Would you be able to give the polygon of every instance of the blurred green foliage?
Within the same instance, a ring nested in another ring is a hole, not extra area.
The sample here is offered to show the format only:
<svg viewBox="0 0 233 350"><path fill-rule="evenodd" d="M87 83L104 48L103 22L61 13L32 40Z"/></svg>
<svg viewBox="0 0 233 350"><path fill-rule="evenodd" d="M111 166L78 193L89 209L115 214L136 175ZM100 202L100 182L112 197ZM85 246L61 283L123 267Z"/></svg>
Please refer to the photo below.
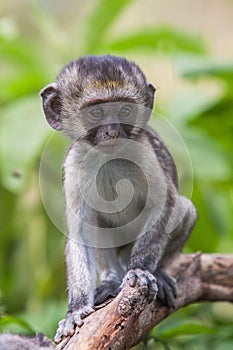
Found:
<svg viewBox="0 0 233 350"><path fill-rule="evenodd" d="M139 55L170 57L180 78L193 84L193 89L185 94L173 94L165 106L156 106L157 110L168 118L182 136L191 156L194 172L193 200L199 212L199 219L186 249L187 253L194 251L231 253L233 249L233 187L232 183L233 149L233 62L219 62L208 53L207 44L200 38L168 26L162 27L139 28L137 32L114 39L110 35L112 26L126 8L130 6L133 0L122 0L115 2L108 0L99 0L87 15L79 24L79 35L70 38L62 29L51 14L46 11L39 2L31 1L25 9L25 18L30 12L30 19L34 24L35 33L33 38L23 36L17 29L17 20L13 18L9 24L5 18L0 22L0 71L1 75L0 94L0 221L1 225L0 266L0 285L1 309L0 330L15 331L29 334L35 331L43 332L52 337L55 331L57 322L63 317L66 309L65 276L63 256L64 237L53 224L48 217L41 201L39 183L39 168L41 155L51 132L44 119L38 94L41 88L52 81L64 63L75 57L89 53L96 54L107 53L127 55L133 52ZM211 304L194 305L179 311L154 329L142 345L140 349L154 349L155 343L157 349L196 349L229 350L233 348L233 310L229 308L229 304L223 304L218 308ZM59 159L64 153L62 137L58 135L53 143ZM212 83L217 86L217 92L213 97L209 92L208 88ZM207 84L206 91L199 91L199 82L204 80ZM152 122L156 126L156 116Z"/></svg>

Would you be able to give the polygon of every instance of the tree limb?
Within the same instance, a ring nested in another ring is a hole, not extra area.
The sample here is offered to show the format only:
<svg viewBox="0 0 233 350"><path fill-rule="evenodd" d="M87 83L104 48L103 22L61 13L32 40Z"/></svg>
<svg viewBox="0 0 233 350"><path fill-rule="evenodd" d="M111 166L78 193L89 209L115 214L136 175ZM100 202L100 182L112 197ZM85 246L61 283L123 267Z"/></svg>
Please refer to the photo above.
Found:
<svg viewBox="0 0 233 350"><path fill-rule="evenodd" d="M58 349L71 350L76 350L80 349L85 350L127 350L139 343L149 332L152 328L178 309L192 303L202 301L226 301L233 302L233 255L213 255L196 253L198 254L182 254L166 269L170 275L177 279L178 294L174 308L169 308L161 305L157 302L148 303L147 295L140 290L139 286L132 288L127 284L114 300L86 318L84 324L73 337L67 338L58 345Z"/></svg>

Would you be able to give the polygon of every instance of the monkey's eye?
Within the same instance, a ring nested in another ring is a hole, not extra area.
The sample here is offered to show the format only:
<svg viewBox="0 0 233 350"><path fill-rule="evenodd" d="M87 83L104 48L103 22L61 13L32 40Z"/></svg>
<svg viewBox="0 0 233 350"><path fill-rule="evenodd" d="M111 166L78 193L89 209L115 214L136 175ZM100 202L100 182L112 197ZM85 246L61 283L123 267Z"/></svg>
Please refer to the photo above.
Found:
<svg viewBox="0 0 233 350"><path fill-rule="evenodd" d="M103 109L100 107L97 107L93 108L90 112L90 114L95 118L99 119L103 117L104 113Z"/></svg>
<svg viewBox="0 0 233 350"><path fill-rule="evenodd" d="M129 106L125 106L121 108L118 114L119 116L120 117L125 118L130 116L132 111L132 110Z"/></svg>

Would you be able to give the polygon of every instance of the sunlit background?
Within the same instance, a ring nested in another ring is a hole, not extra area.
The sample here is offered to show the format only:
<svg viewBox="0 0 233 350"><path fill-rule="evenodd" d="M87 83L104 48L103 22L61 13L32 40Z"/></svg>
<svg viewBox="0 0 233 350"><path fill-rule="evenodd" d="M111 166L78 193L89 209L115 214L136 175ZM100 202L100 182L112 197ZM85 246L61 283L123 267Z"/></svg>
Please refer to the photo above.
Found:
<svg viewBox="0 0 233 350"><path fill-rule="evenodd" d="M233 252L233 32L233 1L229 0L116 0L65 0L1 0L0 9L0 231L0 248L0 331L27 333L43 332L53 338L57 323L64 315L67 308L65 274L63 252L65 237L50 220L44 208L40 194L39 171L41 157L52 131L46 123L42 111L39 91L47 84L53 81L64 64L82 55L108 53L122 55L135 61L140 65L147 77L157 88L155 110L168 120L182 136L191 157L194 172L193 193L192 198L198 210L199 218L185 252L197 251L227 253ZM177 312L153 330L144 343L139 345L136 349L192 349L233 350L233 306L227 303L205 304L193 305ZM51 189L51 200L57 208L56 194L49 185L49 176L56 176L68 143L61 135L53 136L54 154L48 167L48 194ZM156 113L151 121L156 127ZM178 151L176 142L173 146L173 152Z"/></svg>

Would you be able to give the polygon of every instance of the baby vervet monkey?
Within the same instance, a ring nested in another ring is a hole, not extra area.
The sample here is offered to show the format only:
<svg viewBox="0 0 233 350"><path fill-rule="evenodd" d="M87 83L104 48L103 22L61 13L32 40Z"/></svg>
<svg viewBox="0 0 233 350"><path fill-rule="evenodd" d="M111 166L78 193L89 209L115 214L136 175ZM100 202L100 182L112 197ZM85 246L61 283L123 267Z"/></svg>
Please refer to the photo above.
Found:
<svg viewBox="0 0 233 350"><path fill-rule="evenodd" d="M58 343L64 336L73 335L75 327L81 327L84 318L94 311L93 307L117 295L126 282L133 288L137 283L148 294L151 301L157 298L161 303L170 307L174 306L177 291L175 281L162 269L180 252L189 236L196 219L196 211L191 201L179 194L176 168L172 156L157 134L147 124L153 108L155 88L148 82L139 67L134 63L123 58L108 55L104 56L87 56L71 62L64 67L56 81L43 89L41 93L45 117L54 130L61 130L72 139L73 143L68 152L64 164L64 188L68 234L65 252L67 268L68 296L68 309L65 320L60 321L55 339Z"/></svg>

